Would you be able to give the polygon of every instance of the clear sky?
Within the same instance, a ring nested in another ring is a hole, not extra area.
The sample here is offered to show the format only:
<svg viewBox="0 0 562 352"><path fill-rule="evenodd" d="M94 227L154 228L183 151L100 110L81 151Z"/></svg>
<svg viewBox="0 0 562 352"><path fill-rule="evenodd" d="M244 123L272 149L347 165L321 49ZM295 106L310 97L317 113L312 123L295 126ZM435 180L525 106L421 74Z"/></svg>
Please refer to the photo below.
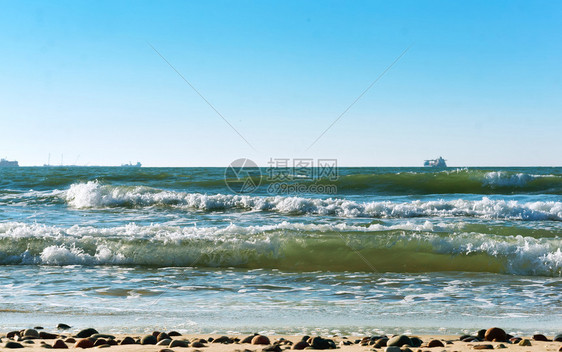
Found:
<svg viewBox="0 0 562 352"><path fill-rule="evenodd" d="M62 153L66 164L111 165L140 161L146 166L223 166L240 157L249 157L264 166L270 158L337 158L341 166L422 166L423 160L443 155L452 166L562 165L562 1L102 1L0 1L0 155L24 165L43 165L51 152L51 163L59 163ZM146 43L152 44L254 147L253 151ZM307 147L410 45L410 50L307 152Z"/></svg>

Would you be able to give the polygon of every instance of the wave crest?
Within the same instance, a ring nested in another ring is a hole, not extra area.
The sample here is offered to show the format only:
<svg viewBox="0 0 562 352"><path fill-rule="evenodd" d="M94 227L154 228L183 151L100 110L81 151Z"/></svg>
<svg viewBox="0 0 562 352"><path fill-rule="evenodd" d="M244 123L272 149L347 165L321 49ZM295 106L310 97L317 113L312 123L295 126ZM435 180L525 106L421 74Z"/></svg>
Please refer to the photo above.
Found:
<svg viewBox="0 0 562 352"><path fill-rule="evenodd" d="M418 224L412 223L388 226L380 224L367 225L283 223L275 225L242 227L232 224L226 227L183 227L158 225L140 226L133 224L111 228L101 228L74 226L67 228L34 224L8 223L0 225L0 264L78 265L136 265L162 267L185 267L194 266L280 269L290 271L371 271L373 266L377 271L410 272L457 271L506 273L524 275L562 276L561 237L540 238L518 235L501 235L467 232L457 225L448 225L426 221Z"/></svg>
<svg viewBox="0 0 562 352"><path fill-rule="evenodd" d="M77 209L115 207L168 206L205 211L228 210L267 211L289 214L305 214L347 217L390 218L435 217L475 217L489 219L506 219L532 221L541 220L562 221L562 202L549 201L524 202L513 200L497 200L484 197L480 200L468 200L464 199L402 202L381 201L361 202L336 198L321 199L317 198L271 196L267 197L240 195L187 193L163 190L139 186L118 186L102 185L94 180L86 183L73 184L65 194L65 198L69 205Z"/></svg>

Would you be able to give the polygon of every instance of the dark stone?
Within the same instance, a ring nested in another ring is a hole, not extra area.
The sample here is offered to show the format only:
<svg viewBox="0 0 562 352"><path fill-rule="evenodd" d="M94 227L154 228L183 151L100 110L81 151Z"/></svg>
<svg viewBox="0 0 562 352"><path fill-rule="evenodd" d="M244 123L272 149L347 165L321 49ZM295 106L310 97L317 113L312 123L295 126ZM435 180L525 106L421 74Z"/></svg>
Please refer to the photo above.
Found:
<svg viewBox="0 0 562 352"><path fill-rule="evenodd" d="M180 340L172 340L168 347L172 348L175 347L189 347L189 343L188 341Z"/></svg>
<svg viewBox="0 0 562 352"><path fill-rule="evenodd" d="M11 331L7 333L6 337L9 339L12 339L16 337L14 336L20 336L20 332L18 331Z"/></svg>
<svg viewBox="0 0 562 352"><path fill-rule="evenodd" d="M306 335L302 337L301 340L302 341L308 341L310 338L310 336ZM358 341L360 340L356 340ZM357 343L359 342L355 342Z"/></svg>
<svg viewBox="0 0 562 352"><path fill-rule="evenodd" d="M464 342L477 342L481 341L478 337L474 336L470 336L462 340Z"/></svg>
<svg viewBox="0 0 562 352"><path fill-rule="evenodd" d="M556 335L553 340L555 341L562 342L562 333L560 333Z"/></svg>
<svg viewBox="0 0 562 352"><path fill-rule="evenodd" d="M507 336L504 330L500 328L494 327L489 329L485 332L484 339L487 341L494 341L503 342L507 341Z"/></svg>
<svg viewBox="0 0 562 352"><path fill-rule="evenodd" d="M90 336L90 338L95 339L111 339L115 339L115 336L107 334L94 334Z"/></svg>
<svg viewBox="0 0 562 352"><path fill-rule="evenodd" d="M263 335L257 335L253 337L251 343L255 345L269 345L270 343L270 342L269 338Z"/></svg>
<svg viewBox="0 0 562 352"><path fill-rule="evenodd" d="M75 345L74 347L77 348L90 348L94 347L94 342L91 340L87 338L83 338L79 340L78 340Z"/></svg>
<svg viewBox="0 0 562 352"><path fill-rule="evenodd" d="M205 344L200 340L196 340L192 342L191 347L198 348L206 347L205 346Z"/></svg>
<svg viewBox="0 0 562 352"><path fill-rule="evenodd" d="M254 336L258 335L256 334L252 335L251 335L244 338L241 342L242 343L249 343L247 344L251 343L252 340Z"/></svg>
<svg viewBox="0 0 562 352"><path fill-rule="evenodd" d="M163 332L158 335L157 336L157 340L158 342L165 339L171 339L171 338L167 333Z"/></svg>
<svg viewBox="0 0 562 352"><path fill-rule="evenodd" d="M462 335L459 337L459 341L462 341L467 338L471 337L471 335Z"/></svg>
<svg viewBox="0 0 562 352"><path fill-rule="evenodd" d="M154 345L158 342L156 336L152 335L145 335L145 336L141 338L140 343L142 345Z"/></svg>
<svg viewBox="0 0 562 352"><path fill-rule="evenodd" d="M33 328L36 330L42 330L45 328L41 326L37 326Z"/></svg>
<svg viewBox="0 0 562 352"><path fill-rule="evenodd" d="M432 340L428 342L428 347L445 347L445 345L439 340Z"/></svg>
<svg viewBox="0 0 562 352"><path fill-rule="evenodd" d="M24 348L24 346L17 342L11 341L7 341L4 347L10 349Z"/></svg>
<svg viewBox="0 0 562 352"><path fill-rule="evenodd" d="M95 341L94 346L99 346L107 344L107 341L105 339L101 338L100 338L96 340Z"/></svg>
<svg viewBox="0 0 562 352"><path fill-rule="evenodd" d="M156 337L161 333L158 331L153 331L152 334L155 338Z"/></svg>
<svg viewBox="0 0 562 352"><path fill-rule="evenodd" d="M472 348L477 350L488 349L494 349L494 346L490 344L478 344L480 345L476 345Z"/></svg>
<svg viewBox="0 0 562 352"><path fill-rule="evenodd" d="M172 341L172 340L168 338L169 339L165 339L158 341L156 345L163 346L169 346L169 345Z"/></svg>
<svg viewBox="0 0 562 352"><path fill-rule="evenodd" d="M540 334L536 334L534 335L533 335L532 339L536 341L551 341L544 335Z"/></svg>
<svg viewBox="0 0 562 352"><path fill-rule="evenodd" d="M66 341L64 342L69 343L74 343L77 341L73 338L68 338L64 340Z"/></svg>
<svg viewBox="0 0 562 352"><path fill-rule="evenodd" d="M411 337L410 339L412 343L411 347L419 347L421 346L423 342L420 338L416 337Z"/></svg>
<svg viewBox="0 0 562 352"><path fill-rule="evenodd" d="M92 328L82 329L77 335L76 333L76 337L81 338L87 338L95 334L98 334L98 331Z"/></svg>
<svg viewBox="0 0 562 352"><path fill-rule="evenodd" d="M521 338L519 337L512 337L514 338L510 338L509 341L510 343L515 344L519 343L521 340Z"/></svg>
<svg viewBox="0 0 562 352"><path fill-rule="evenodd" d="M387 346L396 346L401 347L404 345L412 346L412 342L410 338L408 336L404 335L399 335L391 338L387 341Z"/></svg>
<svg viewBox="0 0 562 352"><path fill-rule="evenodd" d="M135 344L135 340L131 337L128 336L126 337L118 344L122 345L126 345Z"/></svg>
<svg viewBox="0 0 562 352"><path fill-rule="evenodd" d="M54 339L58 338L59 335L45 332L46 331L43 331L39 332L39 338L48 340L50 339Z"/></svg>
<svg viewBox="0 0 562 352"><path fill-rule="evenodd" d="M296 350L303 350L308 347L311 346L305 341L301 340L293 345L293 349Z"/></svg>
<svg viewBox="0 0 562 352"><path fill-rule="evenodd" d="M282 351L281 347L277 344L273 344L275 345L270 345L262 349L263 352L280 352Z"/></svg>
<svg viewBox="0 0 562 352"><path fill-rule="evenodd" d="M173 337L181 336L182 335L178 332L176 331L172 331L168 333L168 336Z"/></svg>
<svg viewBox="0 0 562 352"><path fill-rule="evenodd" d="M24 338L39 338L39 333L34 329L28 329L24 330L22 335L23 335Z"/></svg>
<svg viewBox="0 0 562 352"><path fill-rule="evenodd" d="M52 347L54 348L52 349L68 349L68 347L64 341L60 339L59 339L55 341Z"/></svg>
<svg viewBox="0 0 562 352"><path fill-rule="evenodd" d="M57 329L66 330L71 328L72 327L68 325L63 323L59 323L57 326Z"/></svg>
<svg viewBox="0 0 562 352"><path fill-rule="evenodd" d="M314 337L310 339L309 339L308 343L313 349L317 349L321 350L326 349L335 348L335 343L333 347L329 340L321 337Z"/></svg>
<svg viewBox="0 0 562 352"><path fill-rule="evenodd" d="M486 330L484 329L482 329L477 332L477 336L481 341L485 339Z"/></svg>
<svg viewBox="0 0 562 352"><path fill-rule="evenodd" d="M222 336L215 339L214 339L213 343L217 343L230 344L234 341L227 336Z"/></svg>
<svg viewBox="0 0 562 352"><path fill-rule="evenodd" d="M388 338L384 337L375 341L375 345L378 345L381 346L377 348L383 347L386 347L389 340Z"/></svg>

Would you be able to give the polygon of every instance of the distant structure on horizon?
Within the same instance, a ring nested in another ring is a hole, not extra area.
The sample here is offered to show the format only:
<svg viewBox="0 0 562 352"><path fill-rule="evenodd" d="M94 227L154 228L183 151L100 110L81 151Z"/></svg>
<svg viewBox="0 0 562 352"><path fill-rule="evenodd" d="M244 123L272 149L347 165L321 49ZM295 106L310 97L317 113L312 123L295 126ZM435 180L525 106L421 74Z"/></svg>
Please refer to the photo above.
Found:
<svg viewBox="0 0 562 352"><path fill-rule="evenodd" d="M2 158L1 160L0 158L0 167L19 167L18 161L9 161L6 159Z"/></svg>
<svg viewBox="0 0 562 352"><path fill-rule="evenodd" d="M425 160L424 165L424 167L443 168L446 168L447 166L445 161L441 156L437 159L435 159Z"/></svg>
<svg viewBox="0 0 562 352"><path fill-rule="evenodd" d="M133 164L130 162L127 164L122 164L121 167L123 167L138 168L142 167L142 164L139 162L135 163L137 164Z"/></svg>

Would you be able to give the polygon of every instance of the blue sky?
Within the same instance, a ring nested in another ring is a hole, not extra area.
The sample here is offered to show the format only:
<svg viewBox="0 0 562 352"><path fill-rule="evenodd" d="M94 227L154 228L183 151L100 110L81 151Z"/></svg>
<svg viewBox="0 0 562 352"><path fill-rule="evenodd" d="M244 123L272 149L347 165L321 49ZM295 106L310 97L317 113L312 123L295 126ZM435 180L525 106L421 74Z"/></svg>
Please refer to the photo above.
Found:
<svg viewBox="0 0 562 352"><path fill-rule="evenodd" d="M19 160L22 165L44 164L51 152L51 163L58 163L63 153L65 163L109 165L140 161L147 166L223 166L240 157L249 157L264 166L270 158L337 158L341 166L419 166L425 159L443 155L453 166L562 165L562 3L552 1L136 1L3 1L0 13L0 115L1 123L0 156ZM178 69L257 150L252 150L146 43L150 43ZM307 152L311 142L354 101L399 54L412 44L412 48Z"/></svg>

